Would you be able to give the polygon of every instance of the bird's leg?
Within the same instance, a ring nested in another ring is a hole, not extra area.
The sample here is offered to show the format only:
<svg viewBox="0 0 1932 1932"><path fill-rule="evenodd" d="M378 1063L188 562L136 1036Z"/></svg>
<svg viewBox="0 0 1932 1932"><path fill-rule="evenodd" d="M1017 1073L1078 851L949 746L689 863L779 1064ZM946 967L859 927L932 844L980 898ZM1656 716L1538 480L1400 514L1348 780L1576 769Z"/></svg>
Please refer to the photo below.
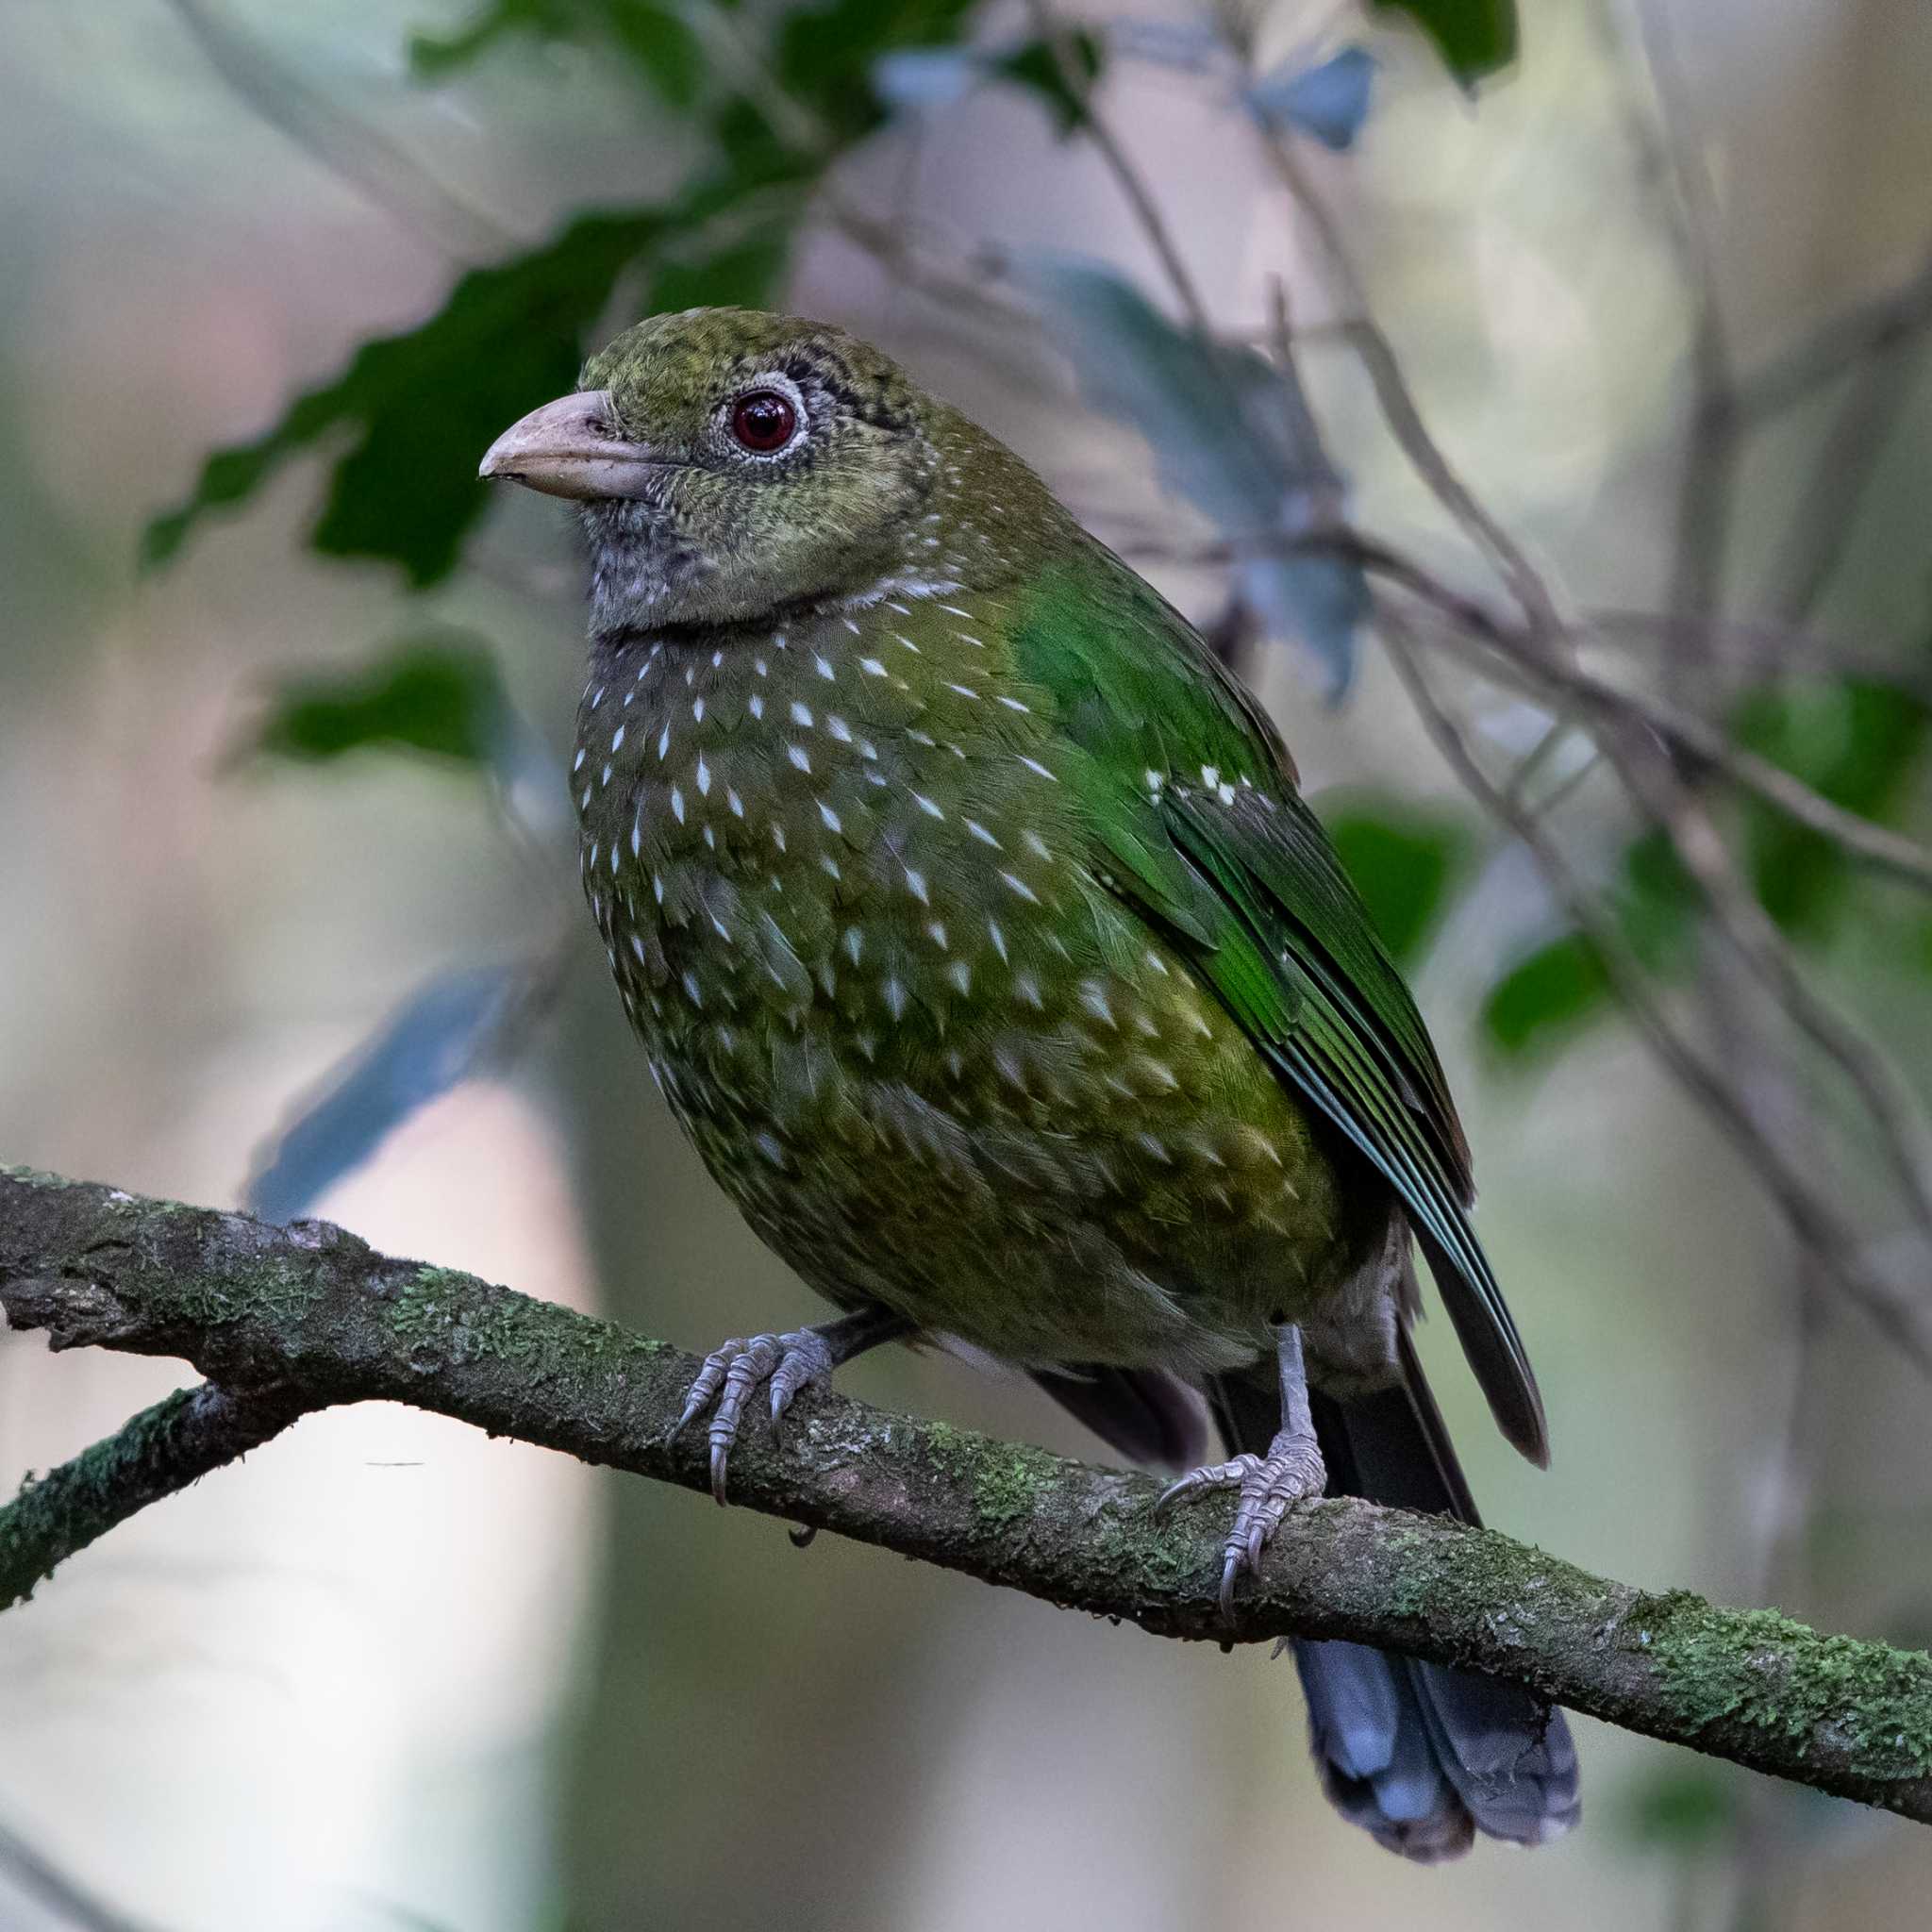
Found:
<svg viewBox="0 0 1932 1932"><path fill-rule="evenodd" d="M769 1401L774 1441L779 1436L781 1419L799 1391L814 1383L826 1383L836 1369L866 1350L908 1334L915 1325L908 1319L874 1303L835 1321L781 1334L769 1333L725 1341L708 1355L690 1390L682 1414L671 1432L673 1439L705 1409L716 1403L708 1432L712 1495L724 1505L727 1466L746 1402L760 1384L769 1383Z"/></svg>
<svg viewBox="0 0 1932 1932"><path fill-rule="evenodd" d="M1180 1499L1215 1490L1236 1488L1241 1495L1234 1521L1224 1543L1220 1599L1224 1617L1231 1616L1234 1587L1241 1571L1257 1572L1260 1556L1291 1507L1324 1492L1327 1474L1312 1424L1300 1329L1291 1323L1276 1328L1282 1421L1265 1457L1244 1452L1225 1462L1194 1470L1169 1487L1156 1503L1157 1511Z"/></svg>

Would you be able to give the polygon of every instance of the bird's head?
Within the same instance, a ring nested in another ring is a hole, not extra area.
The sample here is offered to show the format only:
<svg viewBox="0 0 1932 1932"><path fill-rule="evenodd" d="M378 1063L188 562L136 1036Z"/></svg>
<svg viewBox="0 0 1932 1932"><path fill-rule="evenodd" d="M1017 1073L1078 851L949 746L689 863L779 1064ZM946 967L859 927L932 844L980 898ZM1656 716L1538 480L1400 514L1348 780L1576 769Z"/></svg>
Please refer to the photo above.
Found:
<svg viewBox="0 0 1932 1932"><path fill-rule="evenodd" d="M832 325L754 311L717 308L653 317L623 333L585 365L578 392L534 410L503 434L483 458L481 473L579 502L591 559L592 631L762 621L801 606L861 597L896 582L944 578L955 563L944 531L966 470L1003 460L1032 483L1022 467L951 408L930 397L884 355Z"/></svg>

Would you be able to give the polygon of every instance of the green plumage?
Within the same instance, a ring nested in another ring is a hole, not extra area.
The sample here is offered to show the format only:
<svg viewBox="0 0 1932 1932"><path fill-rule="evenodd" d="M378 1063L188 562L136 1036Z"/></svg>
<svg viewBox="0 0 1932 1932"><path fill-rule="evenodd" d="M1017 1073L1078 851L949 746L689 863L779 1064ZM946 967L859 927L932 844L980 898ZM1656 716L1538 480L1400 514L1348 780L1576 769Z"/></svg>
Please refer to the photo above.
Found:
<svg viewBox="0 0 1932 1932"><path fill-rule="evenodd" d="M853 411L805 475L682 476L681 549L824 572L858 548L859 580L710 623L601 622L578 727L585 883L658 1079L715 1174L762 1236L832 1300L872 1299L1013 1359L1223 1368L1265 1350L1270 1318L1304 1319L1384 1252L1393 1188L1441 1268L1458 1328L1511 1439L1540 1457L1542 1426L1526 1364L1467 1220L1468 1155L1424 1024L1310 813L1274 730L1170 606L1080 528L1009 452L836 332L817 331L776 359ZM585 372L653 442L722 353L704 317L665 354L666 324L643 324ZM916 425L918 456L897 458L905 507L876 541L877 477L855 514L849 473L863 442L900 444ZM588 509L600 600L625 577L639 511L630 502ZM759 317L733 346L756 363L775 339ZM693 600L729 609L741 571L722 594L697 575Z"/></svg>
<svg viewBox="0 0 1932 1932"><path fill-rule="evenodd" d="M1409 1246L1421 1242L1477 1377L1509 1440L1542 1461L1544 1419L1524 1350L1470 1224L1470 1156L1424 1024L1312 812L1274 728L1176 611L1078 525L1014 456L863 344L822 325L725 309L656 319L627 332L585 369L582 392L526 417L493 446L484 469L580 501L591 566L591 658L573 765L585 890L654 1075L711 1171L760 1236L851 1319L844 1352L903 1331L956 1338L1019 1364L1120 1447L1153 1459L1186 1454L1198 1431L1180 1384L1204 1391L1237 1461L1191 1481L1242 1487L1223 1594L1296 1497L1331 1486L1470 1517L1469 1498L1405 1334L1418 1304ZM1575 1817L1575 1764L1565 1731L1522 1694L1336 1644L1296 1650L1330 1797L1386 1843L1420 1859L1454 1855L1476 1830L1535 1843ZM774 1421L794 1389L842 1359L819 1331L724 1344L693 1391L690 1416L709 1403L715 1489L748 1392L769 1378Z"/></svg>

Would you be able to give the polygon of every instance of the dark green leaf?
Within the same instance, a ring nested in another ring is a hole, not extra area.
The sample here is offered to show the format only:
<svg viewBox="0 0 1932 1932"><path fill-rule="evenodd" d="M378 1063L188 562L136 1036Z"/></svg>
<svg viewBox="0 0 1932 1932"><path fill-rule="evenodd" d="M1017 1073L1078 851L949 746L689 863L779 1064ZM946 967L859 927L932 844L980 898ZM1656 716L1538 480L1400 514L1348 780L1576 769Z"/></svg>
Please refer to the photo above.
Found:
<svg viewBox="0 0 1932 1932"><path fill-rule="evenodd" d="M410 38L408 54L412 73L420 79L436 80L483 56L499 41L518 32L559 38L568 32L570 8L560 0L493 0L447 35L416 34Z"/></svg>
<svg viewBox="0 0 1932 1932"><path fill-rule="evenodd" d="M512 714L491 657L465 632L432 632L402 642L373 662L351 673L291 679L274 693L267 715L242 750L308 763L325 762L365 748L401 749L474 766L496 762L512 729Z"/></svg>
<svg viewBox="0 0 1932 1932"><path fill-rule="evenodd" d="M148 525L142 554L150 567L170 560L206 512L251 495L282 463L332 432L348 429L354 440L333 472L325 507L310 541L325 555L373 557L399 563L416 587L446 575L486 499L475 471L482 452L500 430L530 408L575 386L582 334L608 302L618 275L664 238L668 217L654 211L580 217L547 245L505 263L463 275L438 314L411 331L365 343L338 379L298 399L275 427L255 442L211 455L189 501Z"/></svg>
<svg viewBox="0 0 1932 1932"><path fill-rule="evenodd" d="M1373 0L1377 11L1407 14L1435 45L1453 75L1466 87L1508 65L1517 56L1519 39L1515 0Z"/></svg>
<svg viewBox="0 0 1932 1932"><path fill-rule="evenodd" d="M502 1037L506 1024L525 1004L533 981L528 968L493 965L438 976L412 997L369 1041L325 1079L320 1096L307 1105L260 1162L243 1196L250 1211L270 1222L284 1222L306 1213L331 1185L365 1161L403 1120L484 1067Z"/></svg>
<svg viewBox="0 0 1932 1932"><path fill-rule="evenodd" d="M1082 85L1077 88L1070 84L1053 46L1039 38L991 58L991 74L1031 91L1044 102L1059 135L1069 135L1086 119L1085 93L1098 81L1104 62L1104 44L1098 36L1085 29L1074 29L1063 36L1063 44Z"/></svg>
<svg viewBox="0 0 1932 1932"><path fill-rule="evenodd" d="M1274 636L1292 638L1310 651L1338 696L1353 673L1357 632L1367 608L1367 588L1354 561L1326 553L1268 555L1265 545L1306 529L1319 508L1332 506L1341 494L1341 478L1326 456L1310 408L1291 370L1279 369L1252 349L1209 341L1170 324L1117 271L1101 263L1062 256L1039 261L1024 277L1066 328L1082 388L1096 406L1131 423L1153 447L1165 487L1195 504L1232 541L1257 551L1236 569L1237 591Z"/></svg>
<svg viewBox="0 0 1932 1932"><path fill-rule="evenodd" d="M322 553L394 560L419 588L446 575L488 497L475 472L482 450L514 418L575 385L585 331L599 318L623 273L658 256L661 244L688 242L762 190L810 183L834 157L830 151L790 147L753 100L732 97L719 106L713 126L721 165L668 207L578 218L544 247L462 277L441 310L417 328L364 345L340 377L298 400L273 429L254 442L212 454L188 501L148 525L143 559L154 566L174 557L207 512L247 499L287 460L340 431L350 437L311 542ZM870 131L884 116L867 80L873 60L892 46L940 45L958 34L972 0L836 0L828 8L788 15L778 38L779 64L791 87L843 142ZM514 28L540 31L595 13L637 53L658 45L658 8L624 0L519 0L504 13L489 8L452 41L419 55L433 70ZM760 300L783 265L783 208L756 239L739 238L716 259L692 255L663 270L665 285L709 289L703 300Z"/></svg>
<svg viewBox="0 0 1932 1932"><path fill-rule="evenodd" d="M651 277L644 306L648 313L668 313L697 307L764 307L770 300L786 266L786 237L775 230L768 235L745 237L730 249L687 260L668 260L660 264Z"/></svg>
<svg viewBox="0 0 1932 1932"><path fill-rule="evenodd" d="M829 5L788 13L777 36L774 65L778 82L814 110L841 143L862 138L881 122L885 108L870 83L876 58L893 49L945 46L957 41L975 0L831 0Z"/></svg>
<svg viewBox="0 0 1932 1932"><path fill-rule="evenodd" d="M1733 722L1737 739L1850 811L1878 821L1898 808L1927 747L1928 715L1924 706L1889 685L1850 679L1796 691L1753 694L1741 704ZM1782 927L1807 938L1826 937L1851 883L1851 871L1840 848L1755 799L1746 804L1746 852L1755 887L1764 906Z"/></svg>
<svg viewBox="0 0 1932 1932"><path fill-rule="evenodd" d="M1450 885L1470 853L1472 841L1468 827L1457 819L1379 800L1348 801L1338 808L1328 800L1322 801L1322 816L1350 877L1369 908L1377 933L1398 964L1408 965L1419 954L1443 905Z"/></svg>
<svg viewBox="0 0 1932 1932"><path fill-rule="evenodd" d="M1668 835L1660 829L1641 835L1624 850L1620 889L1612 895L1611 909L1637 958L1654 972L1666 973L1682 966L1700 901L1699 891L1683 868Z"/></svg>
<svg viewBox="0 0 1932 1932"><path fill-rule="evenodd" d="M1643 1850L1681 1856L1711 1851L1727 1836L1737 1818L1736 1788L1713 1771L1698 1767L1669 1767L1651 1774L1626 1794L1622 1823L1626 1840Z"/></svg>
<svg viewBox="0 0 1932 1932"><path fill-rule="evenodd" d="M523 33L546 41L611 42L629 57L662 97L675 107L689 106L697 94L704 75L703 47L692 30L677 13L645 0L492 0L447 36L417 35L408 47L411 68L419 78L436 80L475 60L506 37Z"/></svg>
<svg viewBox="0 0 1932 1932"><path fill-rule="evenodd" d="M1482 1008L1482 1022L1490 1041L1507 1058L1519 1061L1569 1041L1582 1024L1602 1011L1611 988L1597 950L1579 934L1567 934L1541 946L1518 962L1491 989Z"/></svg>
<svg viewBox="0 0 1932 1932"><path fill-rule="evenodd" d="M1609 1009L1610 983L1596 948L1582 934L1570 933L1537 947L1502 975L1486 1001L1482 1018L1491 1041L1507 1058L1523 1061L1565 1045ZM1700 898L1696 888L1680 864L1666 833L1654 831L1639 836L1624 850L1617 880L1606 895L1606 907L1636 958L1652 972L1667 976L1687 965Z"/></svg>

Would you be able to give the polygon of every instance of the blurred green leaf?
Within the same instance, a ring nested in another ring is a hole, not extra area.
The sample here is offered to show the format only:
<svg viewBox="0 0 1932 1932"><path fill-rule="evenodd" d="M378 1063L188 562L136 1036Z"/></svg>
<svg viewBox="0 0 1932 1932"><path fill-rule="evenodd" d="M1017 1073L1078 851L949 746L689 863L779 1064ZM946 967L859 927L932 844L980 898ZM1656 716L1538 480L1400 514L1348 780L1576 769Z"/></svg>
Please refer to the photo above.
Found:
<svg viewBox="0 0 1932 1932"><path fill-rule="evenodd" d="M1482 1009L1482 1022L1491 1042L1506 1059L1523 1063L1569 1044L1586 1026L1609 1009L1612 987L1596 946L1582 934L1571 932L1538 946L1509 968L1491 988ZM1607 909L1635 956L1651 971L1665 975L1682 970L1688 959L1699 901L1698 889L1684 871L1666 834L1657 829L1635 838L1622 855L1617 879L1606 895Z"/></svg>
<svg viewBox="0 0 1932 1932"><path fill-rule="evenodd" d="M1377 932L1398 964L1407 965L1418 956L1442 908L1448 891L1474 848L1470 828L1458 819L1380 799L1351 799L1338 806L1322 800L1322 816L1347 872L1369 908Z"/></svg>
<svg viewBox="0 0 1932 1932"><path fill-rule="evenodd" d="M991 58L991 74L1028 90L1044 103L1061 137L1071 134L1087 118L1083 93L1096 83L1103 70L1105 45L1097 35L1085 29L1071 29L1062 42L1083 85L1077 90L1070 84L1053 47L1044 40L1035 39Z"/></svg>
<svg viewBox="0 0 1932 1932"><path fill-rule="evenodd" d="M494 762L511 728L511 712L493 658L466 632L430 632L400 642L370 664L341 675L311 675L285 682L272 696L269 711L242 751L309 763L326 762L365 748L402 749L475 766Z"/></svg>
<svg viewBox="0 0 1932 1932"><path fill-rule="evenodd" d="M1898 808L1927 747L1928 714L1924 707L1892 686L1847 678L1830 685L1788 691L1755 693L1740 703L1732 724L1737 741L1797 776L1839 806L1868 819L1882 820ZM1754 798L1745 804L1746 856L1755 889L1773 919L1793 934L1816 940L1827 935L1851 884L1852 871L1840 848Z"/></svg>
<svg viewBox="0 0 1932 1932"><path fill-rule="evenodd" d="M1611 991L1608 977L1596 949L1583 935L1572 933L1547 942L1522 958L1492 986L1483 1005L1481 1020L1491 1043L1507 1058L1521 1061L1564 1043L1603 1008Z"/></svg>
<svg viewBox="0 0 1932 1932"><path fill-rule="evenodd" d="M1715 1772L1699 1766L1671 1767L1652 1773L1625 1793L1621 1817L1622 1834L1635 1848L1682 1857L1714 1850L1724 1841L1736 1821L1738 1810L1736 1788Z"/></svg>
<svg viewBox="0 0 1932 1932"><path fill-rule="evenodd" d="M1621 863L1621 880L1611 898L1611 909L1637 958L1653 972L1667 973L1682 967L1700 902L1700 891L1684 869L1667 832L1656 829L1639 836L1625 849Z"/></svg>
<svg viewBox="0 0 1932 1932"><path fill-rule="evenodd" d="M1372 0L1377 11L1406 13L1434 43L1451 73L1466 87L1513 62L1520 47L1515 0Z"/></svg>
<svg viewBox="0 0 1932 1932"><path fill-rule="evenodd" d="M1078 258L1056 257L1040 259L1024 277L1066 329L1080 384L1093 405L1134 425L1155 451L1164 487L1192 502L1234 542L1258 545L1301 532L1341 496L1341 480L1324 452L1311 410L1291 371L1278 368L1252 349L1210 341L1168 323L1114 268ZM1304 643L1325 675L1331 695L1340 696L1353 673L1357 633L1368 608L1361 572L1351 560L1324 553L1268 555L1264 552L1239 563L1234 576L1239 593L1273 635Z"/></svg>
<svg viewBox="0 0 1932 1932"><path fill-rule="evenodd" d="M325 1079L319 1096L306 1106L261 1159L243 1194L249 1212L279 1224L308 1212L331 1185L363 1163L408 1116L487 1067L517 1015L525 1010L541 974L529 965L493 965L440 974L418 991L361 1047Z"/></svg>
<svg viewBox="0 0 1932 1932"><path fill-rule="evenodd" d="M491 0L450 35L414 35L408 49L412 71L421 79L437 80L479 58L505 38L520 34L549 41L610 41L627 55L663 100L675 107L689 107L697 97L704 73L702 42L680 14L646 0Z"/></svg>
<svg viewBox="0 0 1932 1932"><path fill-rule="evenodd" d="M945 46L957 41L975 0L831 0L829 5L789 12L777 33L772 67L780 85L824 119L835 143L856 142L879 125L886 108L871 83L874 67L879 57L894 49Z"/></svg>
<svg viewBox="0 0 1932 1932"><path fill-rule="evenodd" d="M808 188L844 145L880 125L885 113L867 78L874 60L892 46L941 45L959 31L971 0L834 0L830 7L787 15L777 33L775 61L792 93L828 125L824 146L791 146L774 131L772 112L741 95L722 101L712 122L719 164L666 206L580 216L540 248L461 277L440 311L415 328L364 344L339 377L298 399L262 438L212 454L187 501L148 525L142 554L150 568L169 561L209 511L242 504L290 458L340 433L348 436L310 543L323 554L395 561L418 589L447 575L488 497L475 467L490 441L525 411L574 387L586 331L601 317L622 275L647 264L658 272L644 310L702 301L760 305L782 271L792 210L768 191ZM506 0L417 57L434 71L508 31L596 15L613 33L630 33L634 53L657 44L656 8L624 0ZM746 206L759 195L758 225L747 235ZM708 239L728 225L729 242Z"/></svg>
<svg viewBox="0 0 1932 1932"><path fill-rule="evenodd" d="M464 275L438 313L412 330L366 343L337 379L300 397L266 436L210 455L188 501L147 526L142 559L151 567L169 561L208 511L245 501L285 462L332 432L349 430L354 440L334 469L324 511L310 541L324 554L392 559L418 588L445 576L487 498L476 467L491 440L519 415L575 386L582 334L608 302L618 275L664 237L668 218L654 210L579 217L551 242L508 262Z"/></svg>

